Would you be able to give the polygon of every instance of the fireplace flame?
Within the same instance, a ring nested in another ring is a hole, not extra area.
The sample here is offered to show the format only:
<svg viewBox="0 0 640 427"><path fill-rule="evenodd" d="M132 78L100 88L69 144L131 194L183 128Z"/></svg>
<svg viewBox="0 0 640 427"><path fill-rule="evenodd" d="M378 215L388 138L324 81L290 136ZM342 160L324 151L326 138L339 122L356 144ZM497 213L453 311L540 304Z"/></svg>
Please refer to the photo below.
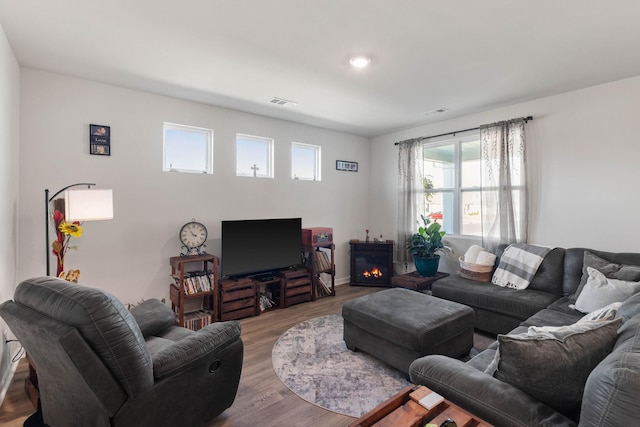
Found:
<svg viewBox="0 0 640 427"><path fill-rule="evenodd" d="M362 273L363 277L370 278L380 278L384 275L382 275L382 271L377 267L375 267L370 271L365 271Z"/></svg>

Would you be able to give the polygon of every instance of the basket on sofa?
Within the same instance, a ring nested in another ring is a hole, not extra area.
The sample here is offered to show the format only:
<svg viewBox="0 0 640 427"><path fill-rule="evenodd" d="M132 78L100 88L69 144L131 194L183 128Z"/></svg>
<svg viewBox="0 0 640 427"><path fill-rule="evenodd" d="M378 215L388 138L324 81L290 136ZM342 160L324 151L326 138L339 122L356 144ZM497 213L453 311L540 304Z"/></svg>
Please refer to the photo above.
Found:
<svg viewBox="0 0 640 427"><path fill-rule="evenodd" d="M489 282L491 281L494 265L484 265L468 263L464 261L463 257L459 257L460 266L459 275L464 278L473 280L481 282Z"/></svg>

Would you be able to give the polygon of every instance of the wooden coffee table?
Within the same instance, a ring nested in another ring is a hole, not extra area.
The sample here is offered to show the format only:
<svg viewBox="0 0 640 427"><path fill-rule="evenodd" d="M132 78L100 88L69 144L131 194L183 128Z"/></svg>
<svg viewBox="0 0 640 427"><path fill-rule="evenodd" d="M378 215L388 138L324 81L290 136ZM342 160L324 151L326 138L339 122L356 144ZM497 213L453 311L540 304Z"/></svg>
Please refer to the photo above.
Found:
<svg viewBox="0 0 640 427"><path fill-rule="evenodd" d="M348 427L423 427L426 422L440 426L447 418L455 421L458 427L490 427L491 425L452 403L446 399L432 409L428 410L412 400L409 395L420 386L410 385L357 420L352 422Z"/></svg>

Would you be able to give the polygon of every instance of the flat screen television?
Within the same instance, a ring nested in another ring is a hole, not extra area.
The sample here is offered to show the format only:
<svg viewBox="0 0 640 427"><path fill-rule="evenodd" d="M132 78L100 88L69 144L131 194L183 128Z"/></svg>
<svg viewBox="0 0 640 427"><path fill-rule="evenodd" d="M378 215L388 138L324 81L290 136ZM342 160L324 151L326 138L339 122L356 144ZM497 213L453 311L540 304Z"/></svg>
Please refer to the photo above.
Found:
<svg viewBox="0 0 640 427"><path fill-rule="evenodd" d="M302 237L301 233L301 218L283 218L277 219L230 220L221 222L221 276L236 277L273 271L301 264Z"/></svg>

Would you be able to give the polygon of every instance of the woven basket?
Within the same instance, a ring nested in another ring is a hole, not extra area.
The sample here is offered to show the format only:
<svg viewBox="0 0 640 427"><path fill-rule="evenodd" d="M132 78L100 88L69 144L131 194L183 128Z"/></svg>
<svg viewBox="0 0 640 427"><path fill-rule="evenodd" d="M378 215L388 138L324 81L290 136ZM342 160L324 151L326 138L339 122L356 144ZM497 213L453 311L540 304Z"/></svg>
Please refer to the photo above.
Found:
<svg viewBox="0 0 640 427"><path fill-rule="evenodd" d="M463 257L460 257L459 260L460 264L460 268L459 275L464 278L481 282L490 282L492 277L493 269L493 265L483 265L475 264L464 262Z"/></svg>

